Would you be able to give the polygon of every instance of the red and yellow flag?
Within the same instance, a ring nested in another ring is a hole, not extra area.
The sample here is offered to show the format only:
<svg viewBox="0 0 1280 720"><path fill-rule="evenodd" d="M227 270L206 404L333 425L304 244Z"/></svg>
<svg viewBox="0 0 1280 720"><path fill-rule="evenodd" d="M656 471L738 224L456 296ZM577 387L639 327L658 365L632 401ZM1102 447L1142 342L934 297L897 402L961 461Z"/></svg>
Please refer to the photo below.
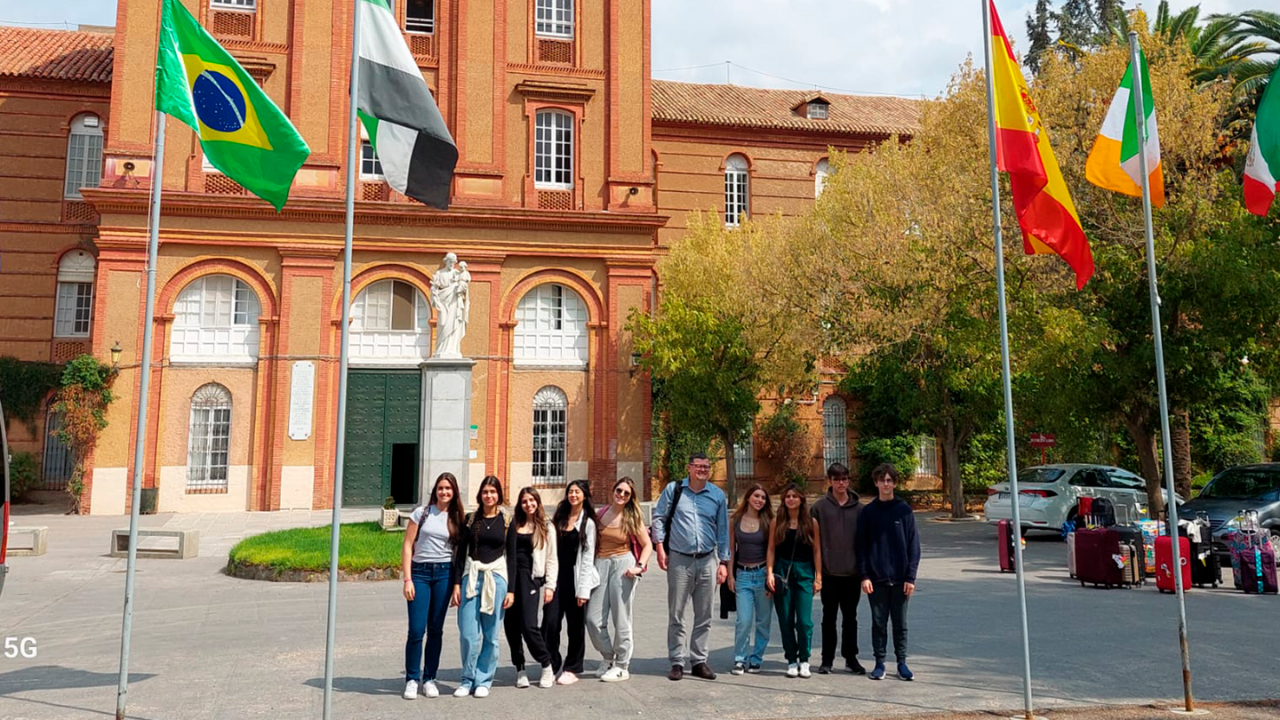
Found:
<svg viewBox="0 0 1280 720"><path fill-rule="evenodd" d="M997 165L999 170L1009 172L1015 212L1023 232L1024 249L1027 254L1055 253L1064 259L1076 274L1077 288L1082 289L1094 272L1092 254L1036 106L1031 100L1027 85L995 9L994 2L990 2L992 30L992 46Z"/></svg>

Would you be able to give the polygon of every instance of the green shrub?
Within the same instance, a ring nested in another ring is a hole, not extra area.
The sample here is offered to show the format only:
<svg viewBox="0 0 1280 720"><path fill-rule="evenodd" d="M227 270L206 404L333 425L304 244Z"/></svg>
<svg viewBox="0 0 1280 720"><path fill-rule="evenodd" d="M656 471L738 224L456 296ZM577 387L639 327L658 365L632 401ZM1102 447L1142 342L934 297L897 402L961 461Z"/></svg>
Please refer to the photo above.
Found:
<svg viewBox="0 0 1280 720"><path fill-rule="evenodd" d="M875 494L876 490L871 480L871 472L882 463L892 463L905 478L914 473L917 459L917 437L904 435L890 438L864 437L859 438L857 446L857 491L861 494Z"/></svg>
<svg viewBox="0 0 1280 720"><path fill-rule="evenodd" d="M39 481L40 473L39 465L33 454L28 452L16 452L11 455L10 462L11 484L11 497L14 502L21 502L25 500L28 493L36 487Z"/></svg>

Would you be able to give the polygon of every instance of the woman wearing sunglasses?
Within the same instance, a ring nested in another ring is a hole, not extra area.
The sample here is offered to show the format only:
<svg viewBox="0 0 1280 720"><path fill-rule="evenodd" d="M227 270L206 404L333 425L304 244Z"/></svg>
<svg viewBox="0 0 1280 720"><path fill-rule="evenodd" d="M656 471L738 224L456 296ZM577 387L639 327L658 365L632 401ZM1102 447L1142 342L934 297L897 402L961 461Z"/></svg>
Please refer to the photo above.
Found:
<svg viewBox="0 0 1280 720"><path fill-rule="evenodd" d="M646 567L652 550L652 544L644 524L633 481L625 476L614 484L610 504L601 511L598 520L599 535L595 565L600 584L592 591L587 607L587 628L593 645L603 658L596 673L605 683L629 680L629 666L633 645L632 639L633 601L636 582ZM609 629L610 620L613 624L613 636Z"/></svg>

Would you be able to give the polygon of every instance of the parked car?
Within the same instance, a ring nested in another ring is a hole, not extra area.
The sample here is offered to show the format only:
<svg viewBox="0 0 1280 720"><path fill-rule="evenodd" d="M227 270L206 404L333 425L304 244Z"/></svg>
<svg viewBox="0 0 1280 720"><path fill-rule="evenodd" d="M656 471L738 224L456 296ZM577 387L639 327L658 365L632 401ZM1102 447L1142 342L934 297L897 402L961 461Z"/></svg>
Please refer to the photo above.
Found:
<svg viewBox="0 0 1280 720"><path fill-rule="evenodd" d="M1280 463L1265 463L1232 467L1219 473L1202 489L1197 497L1180 507L1180 512L1189 515L1201 513L1208 515L1215 551L1224 558L1224 565L1230 563L1230 554L1223 536L1237 528L1237 518L1245 509L1258 512L1260 525L1270 532L1273 544L1280 543Z"/></svg>
<svg viewBox="0 0 1280 720"><path fill-rule="evenodd" d="M1122 523L1144 519L1149 516L1148 499L1145 480L1136 474L1116 467L1092 464L1063 463L1025 468L1018 472L1020 521L1023 529L1041 529L1057 531L1069 520L1077 520L1079 513L1079 497L1107 497L1116 508L1117 520ZM1012 519L1009 482L1001 482L988 488L989 497L984 507L987 522L993 524L1003 519Z"/></svg>
<svg viewBox="0 0 1280 720"><path fill-rule="evenodd" d="M0 491L3 502L2 512L0 512L0 594L2 594L7 572L7 547L10 531L9 521L10 511L10 488L9 455L6 431L6 423L2 405L0 405Z"/></svg>

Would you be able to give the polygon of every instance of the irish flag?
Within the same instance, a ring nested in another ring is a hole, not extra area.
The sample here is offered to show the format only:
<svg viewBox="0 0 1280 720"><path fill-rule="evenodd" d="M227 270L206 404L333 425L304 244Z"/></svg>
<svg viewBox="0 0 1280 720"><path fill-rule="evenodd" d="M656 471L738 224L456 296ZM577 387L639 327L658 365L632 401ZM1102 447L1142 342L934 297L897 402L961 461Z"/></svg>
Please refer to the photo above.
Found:
<svg viewBox="0 0 1280 720"><path fill-rule="evenodd" d="M1272 75L1260 101L1251 137L1251 143L1243 180L1246 206L1250 212L1260 216L1266 216L1280 185L1276 179L1280 172L1280 67Z"/></svg>
<svg viewBox="0 0 1280 720"><path fill-rule="evenodd" d="M1037 109L1030 97L1028 86L1012 51L1010 43L991 1L990 8L992 27L992 74L996 127L996 155L998 169L1009 173L1014 208L1023 233L1024 249L1027 254L1056 253L1075 271L1078 289L1083 288L1094 272L1094 264L1089 245Z"/></svg>
<svg viewBox="0 0 1280 720"><path fill-rule="evenodd" d="M1086 178L1095 185L1115 192L1138 197L1142 196L1138 130L1133 100L1133 67L1130 63L1106 115L1101 130L1086 162ZM1153 206L1162 208L1165 198L1162 177L1156 116L1145 54L1139 49L1139 56L1144 122L1147 138L1145 149L1150 195Z"/></svg>
<svg viewBox="0 0 1280 720"><path fill-rule="evenodd" d="M358 112L382 167L385 180L395 190L422 203L444 210L448 208L453 172L458 159L457 148L423 77L405 41L387 0L357 0L361 25L358 76Z"/></svg>

